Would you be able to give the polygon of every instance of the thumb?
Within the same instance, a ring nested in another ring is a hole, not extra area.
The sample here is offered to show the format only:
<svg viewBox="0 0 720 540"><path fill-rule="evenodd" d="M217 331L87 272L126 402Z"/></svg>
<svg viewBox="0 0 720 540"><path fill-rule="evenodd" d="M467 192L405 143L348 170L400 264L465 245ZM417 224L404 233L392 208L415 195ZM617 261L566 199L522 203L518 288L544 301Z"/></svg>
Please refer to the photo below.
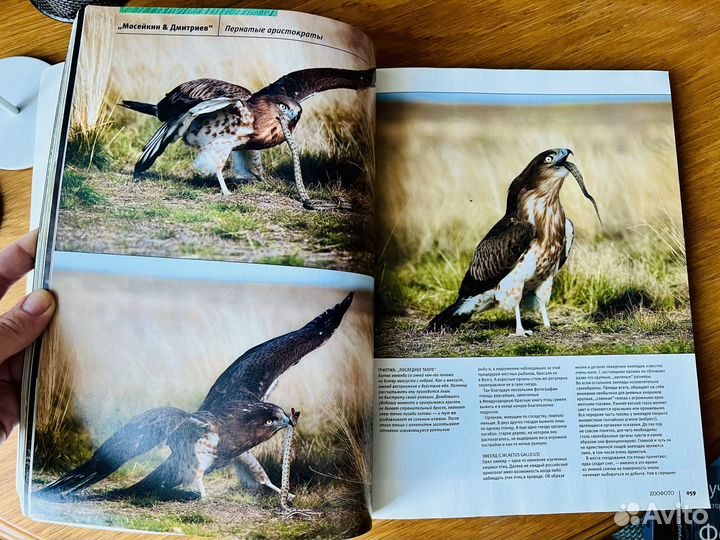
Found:
<svg viewBox="0 0 720 540"><path fill-rule="evenodd" d="M22 300L8 312L0 317L0 364L13 355L21 351L33 342L42 332L49 322L55 310L55 300L52 294L46 290L40 289L33 292Z"/></svg>

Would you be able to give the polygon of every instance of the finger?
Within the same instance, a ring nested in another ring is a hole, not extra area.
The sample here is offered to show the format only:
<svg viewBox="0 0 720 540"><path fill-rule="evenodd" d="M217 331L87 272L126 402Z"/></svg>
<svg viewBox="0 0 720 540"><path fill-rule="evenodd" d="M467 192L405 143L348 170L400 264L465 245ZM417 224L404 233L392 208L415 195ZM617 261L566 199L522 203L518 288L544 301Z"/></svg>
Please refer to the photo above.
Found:
<svg viewBox="0 0 720 540"><path fill-rule="evenodd" d="M0 297L4 296L8 288L34 267L35 255L38 233L37 228L22 237L12 244L0 250Z"/></svg>
<svg viewBox="0 0 720 540"><path fill-rule="evenodd" d="M19 387L22 380L22 376L24 364L24 353L21 351L8 358L2 366L7 368L7 372L5 374L9 383L17 385L19 392ZM1 376L0 380L4 378Z"/></svg>
<svg viewBox="0 0 720 540"><path fill-rule="evenodd" d="M19 422L19 415L21 384L23 365L23 357L22 353L17 353L0 365L0 445L9 436L13 428Z"/></svg>
<svg viewBox="0 0 720 540"><path fill-rule="evenodd" d="M55 300L51 293L43 289L35 291L27 296L8 312L0 317L0 364L13 355L24 349L40 335L49 322L55 309Z"/></svg>
<svg viewBox="0 0 720 540"><path fill-rule="evenodd" d="M2 444L10 435L14 427L19 421L19 392L16 387L4 382L0 381L0 444Z"/></svg>

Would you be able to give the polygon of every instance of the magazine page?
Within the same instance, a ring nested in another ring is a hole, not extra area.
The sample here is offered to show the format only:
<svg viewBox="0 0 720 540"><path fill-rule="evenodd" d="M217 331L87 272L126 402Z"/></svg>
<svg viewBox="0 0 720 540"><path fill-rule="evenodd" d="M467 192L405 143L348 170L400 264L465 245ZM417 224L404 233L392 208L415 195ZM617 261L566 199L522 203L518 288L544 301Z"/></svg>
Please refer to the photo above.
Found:
<svg viewBox="0 0 720 540"><path fill-rule="evenodd" d="M374 51L367 37L345 24L310 15L270 10L88 8L76 23L76 38L66 66L66 107L59 118L44 205L35 285L50 288L58 298L58 315L33 352L29 376L30 394L24 499L25 512L37 520L107 528L215 536L293 538L345 538L369 529L369 448L372 407L373 250L374 110Z"/></svg>
<svg viewBox="0 0 720 540"><path fill-rule="evenodd" d="M376 396L374 426L373 516L380 518L433 518L522 514L645 510L707 507L708 500L670 91L667 72L566 72L402 69L378 73L378 220L380 253L376 289Z"/></svg>

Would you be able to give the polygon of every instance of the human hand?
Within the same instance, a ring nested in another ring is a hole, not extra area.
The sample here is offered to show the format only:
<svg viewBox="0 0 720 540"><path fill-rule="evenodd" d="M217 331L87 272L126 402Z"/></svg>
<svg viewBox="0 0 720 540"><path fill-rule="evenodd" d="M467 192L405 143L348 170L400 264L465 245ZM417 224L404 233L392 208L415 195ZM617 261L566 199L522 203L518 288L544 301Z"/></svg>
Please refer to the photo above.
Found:
<svg viewBox="0 0 720 540"><path fill-rule="evenodd" d="M24 349L38 337L48 324L55 310L55 300L52 294L44 290L36 290L24 298L9 311L0 317L0 444L7 438L19 420L20 404L20 394ZM0 250L0 299L4 296L11 285L33 268L37 241L37 230L27 234L14 243Z"/></svg>

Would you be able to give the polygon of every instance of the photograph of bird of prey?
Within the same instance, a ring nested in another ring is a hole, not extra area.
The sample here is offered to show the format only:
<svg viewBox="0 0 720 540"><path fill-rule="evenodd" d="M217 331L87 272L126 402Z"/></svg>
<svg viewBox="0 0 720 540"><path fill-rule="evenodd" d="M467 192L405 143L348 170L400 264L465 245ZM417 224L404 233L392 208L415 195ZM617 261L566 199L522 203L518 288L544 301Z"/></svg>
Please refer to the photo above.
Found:
<svg viewBox="0 0 720 540"><path fill-rule="evenodd" d="M455 92L453 84L435 92L396 92L378 95L376 212L378 256L375 352L376 358L466 358L669 353L694 351L688 281L671 102L669 97L538 93L520 81L498 92Z"/></svg>
<svg viewBox="0 0 720 540"><path fill-rule="evenodd" d="M600 215L595 200L588 192L578 168L568 160L573 151L564 147L542 152L533 158L527 166L511 183L508 189L505 215L496 223L478 245L460 287L457 299L429 322L428 331L456 329L471 318L474 313L497 307L515 313L515 336L527 337L533 332L522 327L520 303L536 307L541 312L544 328L551 328L547 308L551 297L554 278L567 261L573 245L574 229L572 221L566 217L560 201L560 191L568 173L574 176L584 195L593 205L600 221Z"/></svg>
<svg viewBox="0 0 720 540"><path fill-rule="evenodd" d="M205 78L185 82L170 91L156 104L126 100L121 103L123 107L155 117L163 123L144 148L142 155L135 165L133 176L136 181L152 166L170 144L181 139L188 146L199 150L193 164L195 169L201 175L217 177L223 195L231 195L222 172L228 159L232 156L233 170L240 178L256 177L261 180L264 174L259 152L286 142L292 154L295 182L299 197L305 208L318 209L321 202L311 200L304 185L298 148L293 135L303 111L301 103L317 93L338 89L364 90L375 86L375 69L355 70L331 68L308 68L286 74L271 84L253 93L244 87L220 80Z"/></svg>
<svg viewBox="0 0 720 540"><path fill-rule="evenodd" d="M150 495L172 488L189 487L202 498L207 497L203 481L205 475L232 464L241 467L258 483L280 493L280 489L273 484L251 450L284 429L295 425L297 415L294 410L289 414L277 405L266 401L284 373L307 355L330 340L350 307L355 295L351 292L340 302L298 329L256 345L237 358L214 382L198 409L192 413L173 407L160 407L149 410L133 418L103 443L89 460L36 492L37 497L62 499L86 490L114 473L128 462L164 444L172 450L170 456L141 481L123 491L128 495Z"/></svg>
<svg viewBox="0 0 720 540"><path fill-rule="evenodd" d="M57 245L62 250L87 253L212 260L318 268L372 275L374 267L374 224L376 89L374 47L369 37L351 26L292 12L278 11L271 20L286 29L311 28L313 34L329 36L326 41L281 38L268 34L248 36L223 31L218 35L137 34L116 31L116 20L91 9L93 32L83 33L76 61L77 73L71 89L62 174L58 181L60 193ZM222 26L252 27L258 19L225 13ZM93 223L93 234L87 234L88 223Z"/></svg>

